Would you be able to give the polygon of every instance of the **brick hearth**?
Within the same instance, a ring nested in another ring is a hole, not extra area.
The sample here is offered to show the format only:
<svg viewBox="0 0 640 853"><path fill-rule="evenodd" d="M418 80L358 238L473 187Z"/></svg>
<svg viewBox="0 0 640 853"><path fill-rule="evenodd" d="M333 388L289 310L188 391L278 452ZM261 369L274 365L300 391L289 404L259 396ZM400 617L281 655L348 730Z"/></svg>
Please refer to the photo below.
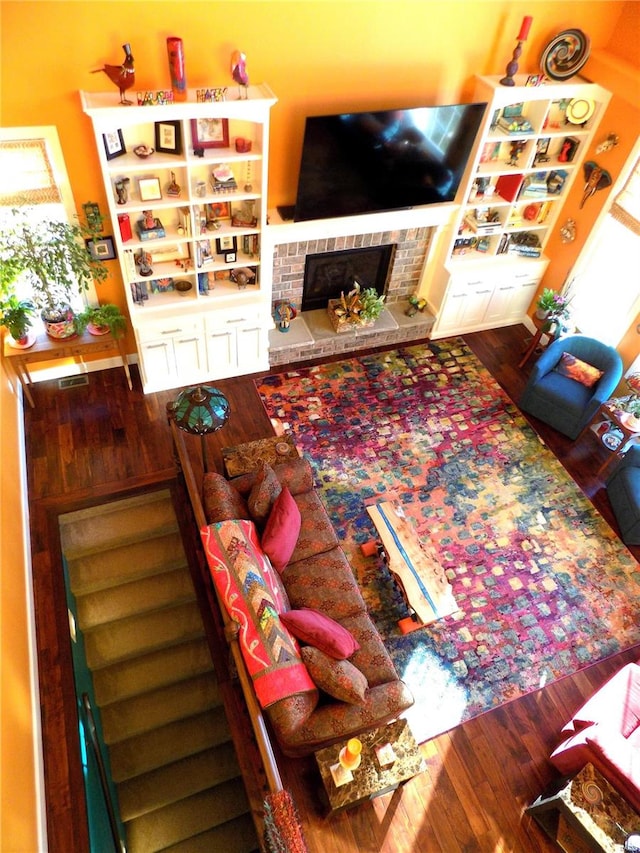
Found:
<svg viewBox="0 0 640 853"><path fill-rule="evenodd" d="M312 311L299 315L292 323L289 332L281 333L277 329L270 332L270 362L271 366L356 351L360 349L428 338L435 319L429 314L418 313L411 319L403 313L408 306L408 297L416 292L433 231L430 227L415 228L285 243L275 245L272 283L273 301L289 300L299 312L302 299L305 259L307 254L345 250L393 243L397 247L390 276L386 298L387 308L374 326L356 331L338 334L334 332L324 311Z"/></svg>

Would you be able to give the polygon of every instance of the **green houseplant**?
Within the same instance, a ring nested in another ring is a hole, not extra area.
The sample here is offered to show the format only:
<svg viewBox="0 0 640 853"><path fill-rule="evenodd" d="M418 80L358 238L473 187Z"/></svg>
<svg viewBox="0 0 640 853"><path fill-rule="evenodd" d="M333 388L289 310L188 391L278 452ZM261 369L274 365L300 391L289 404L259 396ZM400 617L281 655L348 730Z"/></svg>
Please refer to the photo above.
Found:
<svg viewBox="0 0 640 853"><path fill-rule="evenodd" d="M384 307L385 295L379 295L375 288L371 287L365 289L360 292L361 303L361 307L359 315L364 322L375 320L380 316Z"/></svg>
<svg viewBox="0 0 640 853"><path fill-rule="evenodd" d="M64 331L60 336L65 337L75 333L72 313L69 306L74 296L87 290L91 282L102 283L108 276L108 270L104 262L91 256L85 244L85 237L95 237L95 231L82 224L73 224L51 220L38 220L28 215L27 208L14 208L0 238L0 260L10 266L11 271L25 274L31 286L34 305L40 312L47 328L47 323L63 323Z"/></svg>
<svg viewBox="0 0 640 853"><path fill-rule="evenodd" d="M28 332L31 325L31 320L35 312L35 308L32 302L28 300L21 300L14 294L10 294L0 305L0 318L2 323L8 330L13 341L21 345L25 344L28 338Z"/></svg>
<svg viewBox="0 0 640 853"><path fill-rule="evenodd" d="M82 312L76 316L75 323L77 331L81 333L88 327L91 334L104 334L107 330L117 339L123 335L126 329L126 320L117 305L108 303L94 307L89 306Z"/></svg>

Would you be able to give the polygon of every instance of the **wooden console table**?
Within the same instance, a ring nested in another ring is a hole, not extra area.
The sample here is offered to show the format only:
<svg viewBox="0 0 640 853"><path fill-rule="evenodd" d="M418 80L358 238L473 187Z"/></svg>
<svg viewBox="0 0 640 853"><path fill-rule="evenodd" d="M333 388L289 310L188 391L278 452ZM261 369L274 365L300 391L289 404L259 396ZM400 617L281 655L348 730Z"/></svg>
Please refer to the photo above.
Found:
<svg viewBox="0 0 640 853"><path fill-rule="evenodd" d="M35 363L72 358L76 364L81 364L86 369L83 356L116 350L121 358L129 389L132 390L132 382L122 338L115 339L110 332L101 336L92 335L86 330L83 334L63 340L56 340L49 337L44 333L39 334L34 345L25 349L10 347L6 334L3 343L4 363L8 370L21 384L31 407L35 407L30 388L32 381L28 366Z"/></svg>

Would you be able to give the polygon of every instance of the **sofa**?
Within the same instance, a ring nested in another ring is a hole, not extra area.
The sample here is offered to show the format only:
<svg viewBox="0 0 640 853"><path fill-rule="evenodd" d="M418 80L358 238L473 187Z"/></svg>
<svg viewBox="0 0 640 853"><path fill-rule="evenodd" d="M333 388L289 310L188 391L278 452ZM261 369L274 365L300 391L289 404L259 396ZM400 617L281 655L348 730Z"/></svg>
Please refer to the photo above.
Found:
<svg viewBox="0 0 640 853"><path fill-rule="evenodd" d="M628 545L640 545L640 447L632 446L616 466L606 482L606 489L608 497L619 527L622 540Z"/></svg>
<svg viewBox="0 0 640 853"><path fill-rule="evenodd" d="M573 775L589 762L596 767L636 810L640 811L640 665L634 662L624 666L612 677L579 709L562 729L560 742L550 757L551 764L564 775Z"/></svg>
<svg viewBox="0 0 640 853"><path fill-rule="evenodd" d="M230 481L217 473L205 473L201 487L205 524L200 531L208 566L221 605L237 630L237 641L258 702L284 755L301 756L392 721L414 703L410 691L399 678L390 657L370 617L352 571L314 486L311 467L305 459L297 458L272 467L263 463L257 470Z"/></svg>

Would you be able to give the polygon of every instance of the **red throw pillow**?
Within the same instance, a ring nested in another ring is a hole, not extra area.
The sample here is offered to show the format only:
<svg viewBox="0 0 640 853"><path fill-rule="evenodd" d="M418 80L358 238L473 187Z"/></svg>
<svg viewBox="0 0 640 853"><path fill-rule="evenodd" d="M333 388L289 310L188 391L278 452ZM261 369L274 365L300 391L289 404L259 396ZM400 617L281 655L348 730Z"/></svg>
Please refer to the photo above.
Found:
<svg viewBox="0 0 640 853"><path fill-rule="evenodd" d="M262 550L267 554L273 567L280 573L284 570L292 555L297 542L301 527L301 515L299 509L288 488L284 487L273 505L261 539Z"/></svg>
<svg viewBox="0 0 640 853"><path fill-rule="evenodd" d="M339 660L348 658L361 647L350 632L330 617L312 608L302 608L279 614L280 618L294 637L319 649L329 656Z"/></svg>
<svg viewBox="0 0 640 853"><path fill-rule="evenodd" d="M579 359L567 352L563 352L559 363L556 369L561 375L572 379L588 387L592 387L603 376L603 371Z"/></svg>

